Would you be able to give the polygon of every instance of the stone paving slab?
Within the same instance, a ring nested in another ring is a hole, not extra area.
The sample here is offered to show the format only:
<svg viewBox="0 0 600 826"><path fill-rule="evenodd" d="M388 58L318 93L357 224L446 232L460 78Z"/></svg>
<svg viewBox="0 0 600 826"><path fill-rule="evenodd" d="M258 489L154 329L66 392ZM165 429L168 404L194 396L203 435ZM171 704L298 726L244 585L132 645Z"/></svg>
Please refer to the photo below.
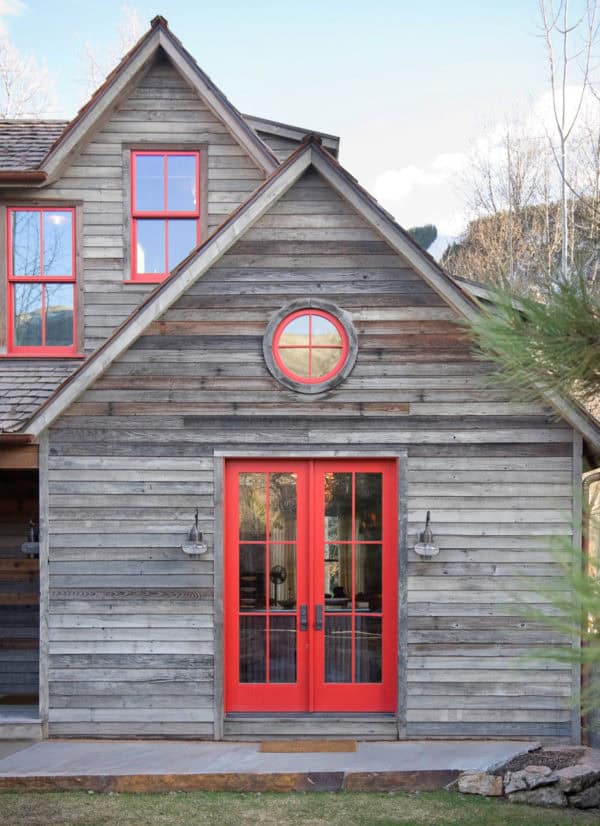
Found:
<svg viewBox="0 0 600 826"><path fill-rule="evenodd" d="M537 747L537 743L518 741L445 741L359 742L355 753L266 753L259 751L259 743L236 743L153 741L43 741L26 747L0 758L0 790L25 790L34 791L84 789L99 791L134 791L209 790L219 791L394 790L426 790L442 788L466 770L482 770Z"/></svg>

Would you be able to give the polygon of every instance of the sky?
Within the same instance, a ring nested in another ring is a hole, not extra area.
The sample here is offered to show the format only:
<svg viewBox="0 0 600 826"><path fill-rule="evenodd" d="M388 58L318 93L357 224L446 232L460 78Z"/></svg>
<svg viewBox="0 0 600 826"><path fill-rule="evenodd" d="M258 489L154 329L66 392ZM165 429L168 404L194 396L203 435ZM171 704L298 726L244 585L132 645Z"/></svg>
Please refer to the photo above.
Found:
<svg viewBox="0 0 600 826"><path fill-rule="evenodd" d="M444 237L456 236L465 226L466 216L460 173L470 149L490 128L535 105L547 91L546 64L539 29L537 0L374 0L300 0L221 0L217 3L198 0L128 0L145 25L158 12L168 19L170 27L203 68L240 111L341 135L340 161L405 227L434 222ZM0 26L20 50L34 53L56 80L56 100L50 115L72 117L84 100L84 66L82 56L86 42L107 53L115 47L117 26L123 17L123 0L0 0Z"/></svg>

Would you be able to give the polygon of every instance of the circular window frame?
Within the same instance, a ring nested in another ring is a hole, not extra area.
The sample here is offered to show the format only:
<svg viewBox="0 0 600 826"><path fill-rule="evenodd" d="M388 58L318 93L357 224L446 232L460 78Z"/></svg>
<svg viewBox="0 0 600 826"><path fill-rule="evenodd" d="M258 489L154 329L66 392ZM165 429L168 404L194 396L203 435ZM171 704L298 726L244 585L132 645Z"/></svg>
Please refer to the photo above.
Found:
<svg viewBox="0 0 600 826"><path fill-rule="evenodd" d="M335 387L349 375L355 364L358 349L356 332L350 315L333 303L311 299L305 300L299 299L285 305L271 317L263 338L263 355L270 373L277 381L289 389L308 395L321 394ZM319 312L329 317L341 334L343 355L338 365L321 380L303 380L292 376L280 365L275 349L283 322L300 314L303 310Z"/></svg>

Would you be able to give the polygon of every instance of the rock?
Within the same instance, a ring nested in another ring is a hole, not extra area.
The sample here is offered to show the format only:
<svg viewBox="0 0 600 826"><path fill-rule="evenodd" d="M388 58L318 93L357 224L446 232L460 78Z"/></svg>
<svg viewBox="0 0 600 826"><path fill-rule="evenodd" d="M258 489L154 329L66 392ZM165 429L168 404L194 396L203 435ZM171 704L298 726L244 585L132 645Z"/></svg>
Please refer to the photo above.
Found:
<svg viewBox="0 0 600 826"><path fill-rule="evenodd" d="M584 809L600 807L600 783L596 783L596 784L585 789L577 794L571 795L569 798L569 804L574 807Z"/></svg>
<svg viewBox="0 0 600 826"><path fill-rule="evenodd" d="M532 765L520 771L514 772L507 772L504 782L506 795L515 792L550 785L556 782L558 777L549 767Z"/></svg>
<svg viewBox="0 0 600 826"><path fill-rule="evenodd" d="M556 786L544 786L538 788L514 792L507 797L511 803L523 803L531 805L544 806L567 807L567 796Z"/></svg>
<svg viewBox="0 0 600 826"><path fill-rule="evenodd" d="M504 777L504 787L506 795L518 791L528 789L527 783L524 776L524 772L507 772Z"/></svg>
<svg viewBox="0 0 600 826"><path fill-rule="evenodd" d="M487 796L501 796L503 793L503 786L502 777L493 775L486 772L467 772L460 775L458 779L458 790L463 793Z"/></svg>
<svg viewBox="0 0 600 826"><path fill-rule="evenodd" d="M600 780L600 767L596 767L579 763L559 770L556 773L558 777L558 785L561 790L568 794L576 793L587 788Z"/></svg>

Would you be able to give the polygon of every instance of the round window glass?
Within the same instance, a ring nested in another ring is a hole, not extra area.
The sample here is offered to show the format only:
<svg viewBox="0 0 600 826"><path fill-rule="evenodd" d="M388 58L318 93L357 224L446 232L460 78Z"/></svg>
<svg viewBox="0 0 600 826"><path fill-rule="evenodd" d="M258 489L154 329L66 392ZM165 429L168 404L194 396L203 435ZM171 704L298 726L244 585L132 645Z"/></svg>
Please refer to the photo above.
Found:
<svg viewBox="0 0 600 826"><path fill-rule="evenodd" d="M286 316L277 326L273 339L273 356L281 372L294 381L305 384L316 384L326 381L336 375L344 366L348 353L348 336L342 324L332 315L324 310L314 309L303 309Z"/></svg>

